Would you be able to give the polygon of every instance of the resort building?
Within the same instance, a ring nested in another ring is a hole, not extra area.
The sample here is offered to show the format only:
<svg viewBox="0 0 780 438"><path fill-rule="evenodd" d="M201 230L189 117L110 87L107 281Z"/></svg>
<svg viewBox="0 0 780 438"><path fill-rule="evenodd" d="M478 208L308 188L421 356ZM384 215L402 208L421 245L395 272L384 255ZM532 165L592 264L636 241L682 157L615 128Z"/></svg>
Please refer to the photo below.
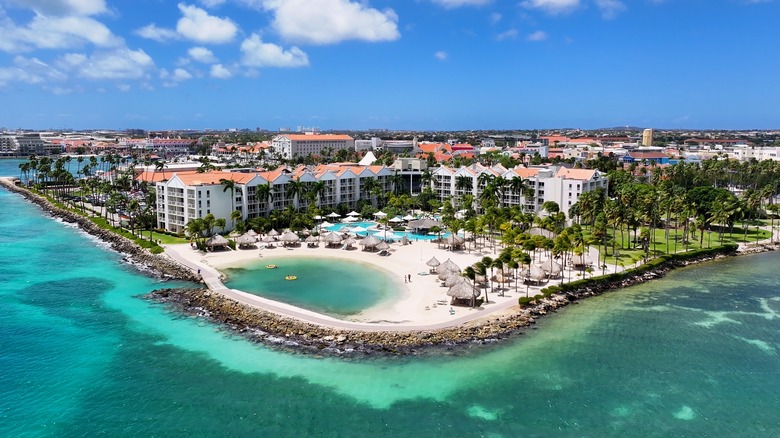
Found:
<svg viewBox="0 0 780 438"><path fill-rule="evenodd" d="M190 220L204 217L208 214L227 219L226 231L232 230L234 224L230 218L232 211L240 211L243 220L269 215L272 210L282 210L291 206L299 210L307 208L312 203L326 209L334 209L342 203L352 209L356 207L359 200L375 203L377 194L393 190L392 171L385 166L360 166L352 163L310 166L303 166L293 169L283 167L273 171L245 173L239 172L216 171L201 173L190 171L168 173L168 179L160 178L160 172L154 173L148 172L138 176L155 178L157 198L158 227L173 232L182 232ZM293 181L300 184L298 190L291 190Z"/></svg>
<svg viewBox="0 0 780 438"><path fill-rule="evenodd" d="M275 152L285 159L311 155L316 155L320 156L327 152L334 153L340 150L355 150L355 140L351 137L347 135L325 134L283 134L273 138L271 142L271 146Z"/></svg>
<svg viewBox="0 0 780 438"><path fill-rule="evenodd" d="M460 198L465 194L472 194L476 200L480 199L488 178L504 178L509 182L504 186L503 195L499 202L504 206L522 205L526 212L538 212L544 202L551 201L556 202L564 213L577 201L581 194L599 188L608 189L608 180L606 175L595 169L573 169L557 166L527 168L522 166L506 169L499 165L488 167L478 164L457 168L443 166L433 171L432 189L442 201L448 198ZM521 190L512 189L512 181L519 178L523 183Z"/></svg>

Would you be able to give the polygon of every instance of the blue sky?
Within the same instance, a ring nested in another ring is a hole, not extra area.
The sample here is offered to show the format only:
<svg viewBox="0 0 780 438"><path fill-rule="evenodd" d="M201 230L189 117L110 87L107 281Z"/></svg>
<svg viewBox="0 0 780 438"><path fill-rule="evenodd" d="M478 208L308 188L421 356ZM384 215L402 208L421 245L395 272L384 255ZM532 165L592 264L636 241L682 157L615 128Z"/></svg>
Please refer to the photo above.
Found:
<svg viewBox="0 0 780 438"><path fill-rule="evenodd" d="M315 126L324 129L418 129L422 130L576 128L586 129L627 125L660 128L722 129L780 129L780 34L776 31L780 0L189 0L0 0L0 128L204 129Z"/></svg>

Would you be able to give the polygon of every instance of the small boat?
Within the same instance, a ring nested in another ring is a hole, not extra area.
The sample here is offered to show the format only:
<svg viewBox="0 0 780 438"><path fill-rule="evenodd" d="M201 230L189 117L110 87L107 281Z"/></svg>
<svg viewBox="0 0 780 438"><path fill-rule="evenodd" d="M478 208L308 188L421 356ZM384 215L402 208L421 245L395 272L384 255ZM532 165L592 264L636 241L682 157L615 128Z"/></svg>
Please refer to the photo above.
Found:
<svg viewBox="0 0 780 438"><path fill-rule="evenodd" d="M285 280L291 281L293 280L297 280L298 277L294 275L287 275L285 278Z"/></svg>
<svg viewBox="0 0 780 438"><path fill-rule="evenodd" d="M276 269L278 266L274 264L270 264L265 266L267 267L265 268L270 269Z"/></svg>

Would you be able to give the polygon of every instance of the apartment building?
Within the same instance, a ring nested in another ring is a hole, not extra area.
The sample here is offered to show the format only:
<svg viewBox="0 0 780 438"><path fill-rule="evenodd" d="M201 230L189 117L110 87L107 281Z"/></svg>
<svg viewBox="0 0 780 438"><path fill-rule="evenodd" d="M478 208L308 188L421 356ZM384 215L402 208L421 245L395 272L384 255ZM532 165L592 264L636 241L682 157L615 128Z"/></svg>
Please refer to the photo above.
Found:
<svg viewBox="0 0 780 438"><path fill-rule="evenodd" d="M212 214L216 217L226 219L226 232L235 226L230 217L233 211L241 212L242 220L269 215L272 210L282 210L290 206L303 210L312 203L326 209L333 209L342 203L354 209L360 199L376 202L375 194L368 191L369 184L365 181L371 179L377 181L377 191L392 191L391 170L383 166L360 166L353 163L340 164L320 165L313 167L301 166L295 169L281 168L273 171L246 173L219 171L200 173L189 171L171 173L168 179L156 181L157 199L158 227L173 232L182 232L190 220ZM301 182L303 189L302 194L287 193L291 181ZM314 195L307 195L320 181L324 189ZM234 190L225 189L224 180L234 181Z"/></svg>
<svg viewBox="0 0 780 438"><path fill-rule="evenodd" d="M459 198L466 194L471 194L479 200L485 186L484 182L480 184L480 175L488 174L492 177L501 177L509 181L519 177L523 180L525 188L519 192L507 187L504 191L501 204L505 206L522 205L527 212L538 212L544 202L555 201L565 213L578 200L581 194L599 188L608 189L608 180L606 175L595 169L571 169L559 166L537 167L528 168L521 166L510 169L506 169L499 165L489 167L479 164L457 168L442 166L433 172L432 188L441 201L451 197Z"/></svg>
<svg viewBox="0 0 780 438"><path fill-rule="evenodd" d="M273 138L271 142L271 146L274 152L278 153L283 159L289 159L302 156L315 155L319 156L327 151L334 153L340 150L355 150L355 140L348 135L332 134L283 134Z"/></svg>

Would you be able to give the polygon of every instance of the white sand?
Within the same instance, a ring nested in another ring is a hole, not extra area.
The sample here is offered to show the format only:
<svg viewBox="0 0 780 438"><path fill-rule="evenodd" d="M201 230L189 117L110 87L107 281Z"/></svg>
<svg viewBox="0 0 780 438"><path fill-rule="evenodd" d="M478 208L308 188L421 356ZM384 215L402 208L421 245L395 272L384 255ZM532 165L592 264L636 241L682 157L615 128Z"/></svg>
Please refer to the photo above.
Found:
<svg viewBox="0 0 780 438"><path fill-rule="evenodd" d="M426 263L433 255L441 262L450 259L462 269L487 255L493 257L497 255L488 248L478 252L461 251L453 252L438 248L436 243L419 241L409 245L391 244L390 255L384 256L356 249L350 251L330 248L326 248L324 244L317 248L308 248L305 244L297 248L252 249L203 253L193 249L188 245L167 245L166 252L173 252L193 265L201 265L202 269L234 267L259 260L269 264L287 257L310 257L340 259L371 264L386 271L397 280L398 296L349 318L350 321L391 326L419 327L437 325L454 325L469 320L478 319L497 312L518 310L517 298L526 294L526 288L522 283L516 293L512 282L503 295L488 291L490 301L477 309L449 305L450 299L446 294L448 288L443 287L435 274L422 276L417 273L430 271ZM530 286L529 295L537 294L540 287ZM405 283L403 277L411 273L411 283ZM454 314L449 313L454 308Z"/></svg>

